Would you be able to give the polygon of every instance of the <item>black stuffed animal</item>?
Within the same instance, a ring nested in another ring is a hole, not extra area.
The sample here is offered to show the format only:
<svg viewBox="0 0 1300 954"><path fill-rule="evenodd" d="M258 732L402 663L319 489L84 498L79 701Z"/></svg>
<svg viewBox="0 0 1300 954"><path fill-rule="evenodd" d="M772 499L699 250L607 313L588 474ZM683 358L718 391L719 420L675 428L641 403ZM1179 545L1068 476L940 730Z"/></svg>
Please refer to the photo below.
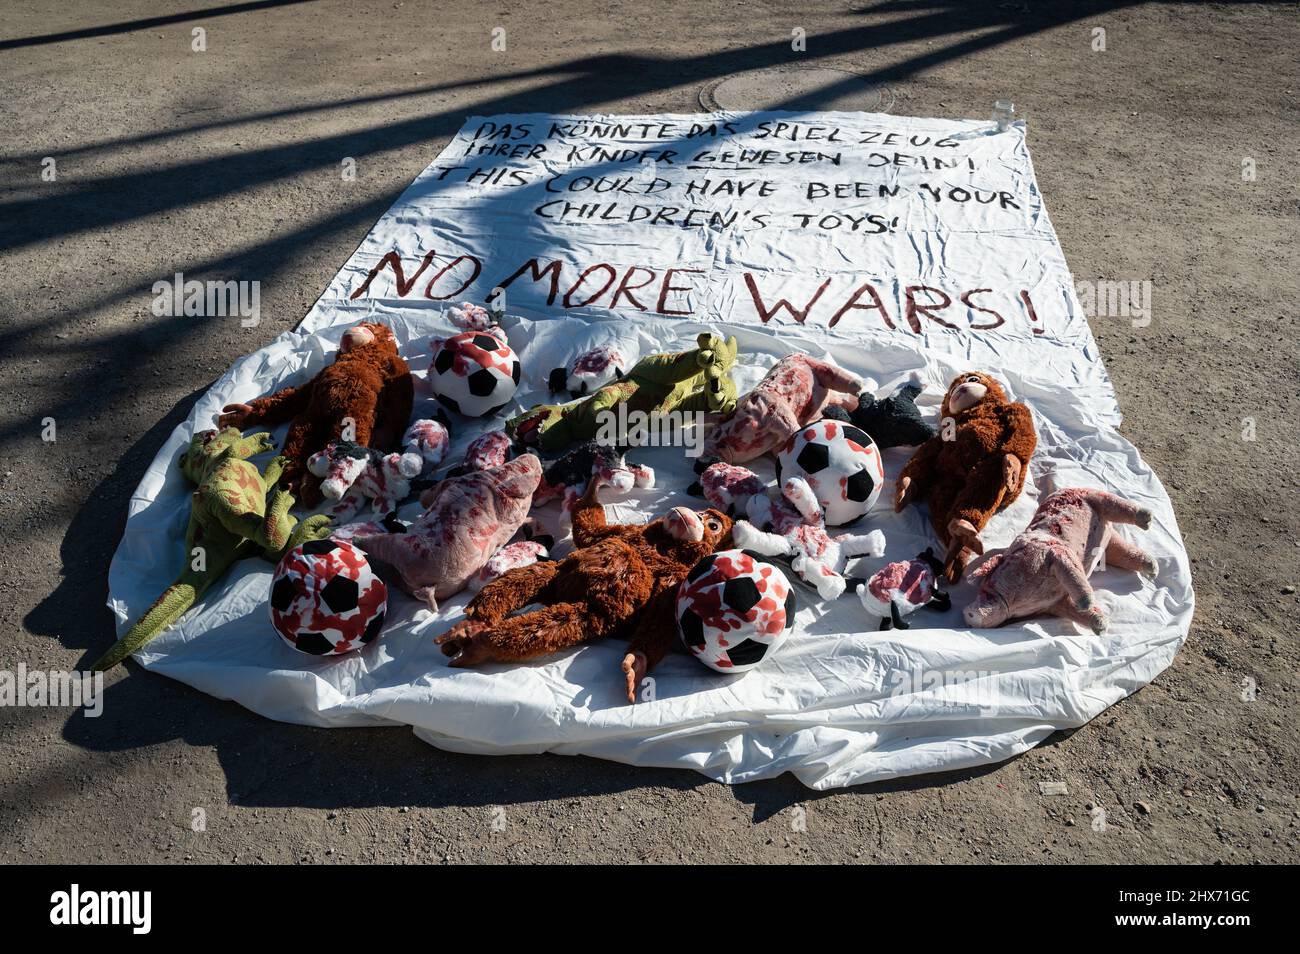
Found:
<svg viewBox="0 0 1300 954"><path fill-rule="evenodd" d="M824 417L851 423L870 435L880 449L902 446L916 446L924 443L934 436L934 429L923 421L914 399L923 391L920 384L908 383L888 398L876 399L867 391L860 395L857 409L850 412L838 407L829 407L824 412Z"/></svg>

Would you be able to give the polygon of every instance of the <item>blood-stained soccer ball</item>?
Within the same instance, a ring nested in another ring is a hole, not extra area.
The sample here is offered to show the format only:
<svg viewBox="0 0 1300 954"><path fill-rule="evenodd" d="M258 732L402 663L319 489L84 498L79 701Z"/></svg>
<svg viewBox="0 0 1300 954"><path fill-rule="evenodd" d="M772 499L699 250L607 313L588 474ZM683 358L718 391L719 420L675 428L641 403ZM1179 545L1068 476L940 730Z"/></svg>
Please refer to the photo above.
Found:
<svg viewBox="0 0 1300 954"><path fill-rule="evenodd" d="M504 333L497 328L483 331L471 331L434 341L434 354L428 378L436 400L447 409L471 418L490 416L502 410L515 394L521 378L521 364L516 354L508 344Z"/></svg>
<svg viewBox="0 0 1300 954"><path fill-rule="evenodd" d="M824 512L826 526L839 527L853 523L868 513L880 495L884 480L884 471L880 451L870 436L856 426L831 419L823 419L805 427L790 438L778 455L779 475L782 480L795 476L803 476L816 496Z"/></svg>
<svg viewBox="0 0 1300 954"><path fill-rule="evenodd" d="M789 581L779 568L763 561L755 554L737 549L723 551L704 557L679 585L676 602L676 616L680 635L687 648L703 664L719 672L734 673L754 668L783 642L793 622L797 601Z"/></svg>
<svg viewBox="0 0 1300 954"><path fill-rule="evenodd" d="M271 588L270 615L276 631L293 649L317 656L347 653L371 642L380 632L386 612L387 587L373 571L363 553L349 543L329 538L305 543L286 554L276 567Z"/></svg>

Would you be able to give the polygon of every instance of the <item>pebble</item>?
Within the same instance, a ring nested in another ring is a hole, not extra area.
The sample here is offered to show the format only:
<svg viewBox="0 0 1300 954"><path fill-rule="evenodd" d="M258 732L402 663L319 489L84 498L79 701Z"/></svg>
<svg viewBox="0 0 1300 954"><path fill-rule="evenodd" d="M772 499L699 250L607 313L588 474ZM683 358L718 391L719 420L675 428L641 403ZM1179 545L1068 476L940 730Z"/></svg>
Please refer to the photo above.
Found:
<svg viewBox="0 0 1300 954"><path fill-rule="evenodd" d="M1143 815L1149 815L1151 812L1151 807L1145 801L1139 800L1134 803L1134 806L1139 813Z"/></svg>
<svg viewBox="0 0 1300 954"><path fill-rule="evenodd" d="M1286 585L1282 587L1281 592L1284 595L1293 595L1296 591L1296 587L1293 585Z"/></svg>

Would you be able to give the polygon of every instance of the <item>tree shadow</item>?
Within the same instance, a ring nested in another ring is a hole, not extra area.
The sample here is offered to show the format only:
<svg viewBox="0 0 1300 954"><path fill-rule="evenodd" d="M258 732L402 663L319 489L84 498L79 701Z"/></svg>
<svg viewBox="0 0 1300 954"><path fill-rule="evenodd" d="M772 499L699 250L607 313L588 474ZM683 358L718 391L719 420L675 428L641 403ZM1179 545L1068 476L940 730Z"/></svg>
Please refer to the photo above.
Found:
<svg viewBox="0 0 1300 954"><path fill-rule="evenodd" d="M115 35L201 19L208 19L242 13L261 11L277 7L298 5L316 0L251 0L247 2L220 7L212 7L176 14L162 15L95 27L91 27L51 34L29 36L0 40L0 51Z"/></svg>

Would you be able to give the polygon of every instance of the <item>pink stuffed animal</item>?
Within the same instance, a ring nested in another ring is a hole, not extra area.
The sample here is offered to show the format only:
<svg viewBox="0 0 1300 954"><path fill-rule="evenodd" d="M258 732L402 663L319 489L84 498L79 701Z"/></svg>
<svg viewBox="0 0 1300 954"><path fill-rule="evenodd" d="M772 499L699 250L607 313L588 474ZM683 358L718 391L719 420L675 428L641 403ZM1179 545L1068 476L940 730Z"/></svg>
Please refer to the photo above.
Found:
<svg viewBox="0 0 1300 954"><path fill-rule="evenodd" d="M1008 549L985 560L970 576L980 583L977 598L962 611L967 624L974 627L996 627L1010 619L1048 613L1079 622L1100 635L1109 623L1105 614L1096 604L1088 576L1097 563L1154 575L1157 565L1149 555L1117 534L1113 524L1132 524L1147 530L1151 520L1150 511L1108 492L1083 487L1058 490L1042 500L1027 529L1014 539Z"/></svg>
<svg viewBox="0 0 1300 954"><path fill-rule="evenodd" d="M803 427L821 418L826 407L841 407L848 411L857 409L859 395L864 389L864 382L856 376L833 365L804 355L797 354L785 357L772 367L760 383L741 399L730 417L712 429L705 438L704 459L719 459L732 464L744 463L780 448Z"/></svg>
<svg viewBox="0 0 1300 954"><path fill-rule="evenodd" d="M849 559L863 555L881 556L885 549L885 538L879 529L866 534L844 534L833 537L826 532L821 505L803 477L791 477L782 484L782 499L774 499L766 493L754 494L745 505L748 521L739 520L733 525L732 538L738 547L769 556L791 556L791 568L804 580L814 586L823 599L835 599L844 593L846 584L842 574Z"/></svg>
<svg viewBox="0 0 1300 954"><path fill-rule="evenodd" d="M426 600L431 611L437 611L437 602L463 590L469 581L526 521L533 497L542 477L542 466L536 455L524 454L499 466L444 480L423 493L419 501L426 511L404 533L357 536L353 542L366 553L373 567L387 583L394 584L416 598Z"/></svg>
<svg viewBox="0 0 1300 954"><path fill-rule="evenodd" d="M350 441L330 441L325 448L308 459L308 472L321 479L320 490L325 498L337 501L328 513L337 523L344 523L363 508L366 498L372 499L374 513L381 517L393 510L411 491L410 481L421 473L423 462L419 454L384 454Z"/></svg>
<svg viewBox="0 0 1300 954"><path fill-rule="evenodd" d="M497 323L487 309L469 302L464 302L459 306L454 306L448 310L447 316L453 324L467 331L486 331L496 326Z"/></svg>
<svg viewBox="0 0 1300 954"><path fill-rule="evenodd" d="M467 448L463 464L458 467L456 475L485 470L505 464L510 455L511 441L504 430L489 431L473 440Z"/></svg>

